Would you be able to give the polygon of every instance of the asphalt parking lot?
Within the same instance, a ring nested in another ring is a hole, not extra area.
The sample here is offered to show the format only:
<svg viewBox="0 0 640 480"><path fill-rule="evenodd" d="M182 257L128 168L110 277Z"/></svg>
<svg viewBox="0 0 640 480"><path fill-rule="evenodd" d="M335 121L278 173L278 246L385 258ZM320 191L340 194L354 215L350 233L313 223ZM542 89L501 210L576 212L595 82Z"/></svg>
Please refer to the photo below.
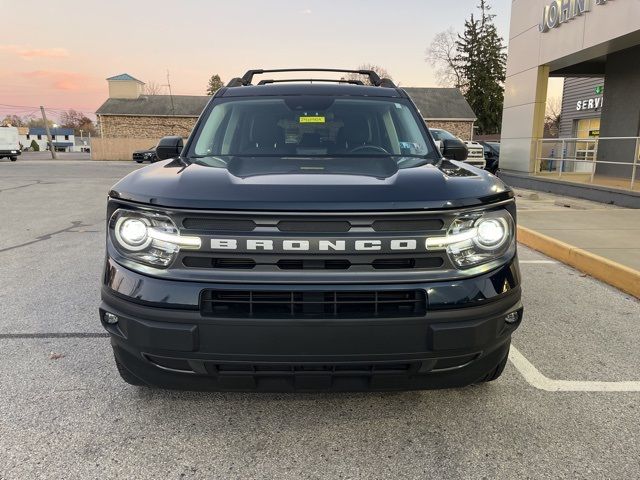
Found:
<svg viewBox="0 0 640 480"><path fill-rule="evenodd" d="M519 249L524 282L525 321L512 340L515 350L503 376L495 383L458 390L379 394L215 394L138 389L121 382L97 316L104 239L104 208L108 187L139 165L133 163L23 160L0 164L0 479L91 478L355 479L494 478L637 478L640 467L640 302L529 249Z"/></svg>

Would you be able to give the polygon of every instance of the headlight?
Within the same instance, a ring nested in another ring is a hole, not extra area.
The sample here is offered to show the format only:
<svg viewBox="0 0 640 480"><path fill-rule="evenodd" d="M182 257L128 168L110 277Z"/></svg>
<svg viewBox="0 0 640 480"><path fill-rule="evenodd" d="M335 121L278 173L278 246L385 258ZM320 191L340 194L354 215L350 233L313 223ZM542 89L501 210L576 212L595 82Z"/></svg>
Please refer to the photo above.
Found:
<svg viewBox="0 0 640 480"><path fill-rule="evenodd" d="M514 232L514 220L506 210L482 213L475 213L462 216L454 220L445 237L431 237L426 239L426 249L431 250L446 250L452 262L459 268L468 268L492 261L504 255L515 241Z"/></svg>
<svg viewBox="0 0 640 480"><path fill-rule="evenodd" d="M126 249L132 251L142 250L147 247L151 240L148 234L148 229L149 223L140 218L122 216L116 220L114 232L118 243Z"/></svg>
<svg viewBox="0 0 640 480"><path fill-rule="evenodd" d="M507 240L508 236L507 234L508 228L504 219L480 219L477 223L476 227L477 229L477 242L486 248L497 248Z"/></svg>
<svg viewBox="0 0 640 480"><path fill-rule="evenodd" d="M199 249L201 244L200 237L192 237L182 236L173 222L169 217L156 213L118 209L112 215L109 222L109 234L114 245L123 256L139 263L157 267L167 267L172 263L180 249Z"/></svg>

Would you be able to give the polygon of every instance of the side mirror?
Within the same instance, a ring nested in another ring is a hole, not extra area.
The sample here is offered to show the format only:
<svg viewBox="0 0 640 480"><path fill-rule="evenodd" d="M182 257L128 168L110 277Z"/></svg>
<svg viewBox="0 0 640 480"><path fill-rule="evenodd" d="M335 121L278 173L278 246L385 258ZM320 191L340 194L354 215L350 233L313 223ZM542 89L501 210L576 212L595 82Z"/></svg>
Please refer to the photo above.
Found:
<svg viewBox="0 0 640 480"><path fill-rule="evenodd" d="M161 139L156 147L156 155L159 160L163 160L178 157L183 149L183 141L182 137L178 136L168 136Z"/></svg>
<svg viewBox="0 0 640 480"><path fill-rule="evenodd" d="M468 150L466 146L461 140L446 139L442 141L442 153L444 157L448 159L453 160L463 161L467 159L468 155Z"/></svg>
<svg viewBox="0 0 640 480"><path fill-rule="evenodd" d="M443 146L442 141L433 139L437 147L440 151L442 154Z"/></svg>

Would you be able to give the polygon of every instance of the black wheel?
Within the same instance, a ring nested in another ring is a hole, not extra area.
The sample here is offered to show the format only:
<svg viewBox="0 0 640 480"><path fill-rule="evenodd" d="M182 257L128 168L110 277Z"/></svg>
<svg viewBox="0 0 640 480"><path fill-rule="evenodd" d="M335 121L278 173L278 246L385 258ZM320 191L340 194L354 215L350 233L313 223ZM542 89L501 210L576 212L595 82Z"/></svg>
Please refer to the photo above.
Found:
<svg viewBox="0 0 640 480"><path fill-rule="evenodd" d="M11 158L10 156L10 160L13 162L17 161L17 157L16 156L12 156Z"/></svg>
<svg viewBox="0 0 640 480"><path fill-rule="evenodd" d="M141 160L136 160L136 163L140 164L144 162Z"/></svg>
<svg viewBox="0 0 640 480"><path fill-rule="evenodd" d="M480 384L490 382L495 380L499 378L502 374L505 368L506 364L508 360L508 350L507 353L501 361L482 378L475 383Z"/></svg>
<svg viewBox="0 0 640 480"><path fill-rule="evenodd" d="M134 386L147 386L144 382L131 373L116 357L115 360L118 372L123 380L127 383Z"/></svg>

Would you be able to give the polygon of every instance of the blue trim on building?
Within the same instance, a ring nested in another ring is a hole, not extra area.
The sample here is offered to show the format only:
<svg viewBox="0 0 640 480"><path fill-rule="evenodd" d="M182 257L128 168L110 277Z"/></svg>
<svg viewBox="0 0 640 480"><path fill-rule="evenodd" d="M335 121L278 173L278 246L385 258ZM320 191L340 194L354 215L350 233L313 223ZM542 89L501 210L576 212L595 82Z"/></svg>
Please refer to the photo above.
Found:
<svg viewBox="0 0 640 480"><path fill-rule="evenodd" d="M126 81L133 80L142 83L144 83L139 80L126 73L125 73L118 75L107 78L106 80L116 80L121 81L119 80Z"/></svg>
<svg viewBox="0 0 640 480"><path fill-rule="evenodd" d="M69 128L51 128L50 131L51 135L70 135L68 136L74 135L74 130ZM46 129L42 127L30 127L28 134L31 135L46 135Z"/></svg>

